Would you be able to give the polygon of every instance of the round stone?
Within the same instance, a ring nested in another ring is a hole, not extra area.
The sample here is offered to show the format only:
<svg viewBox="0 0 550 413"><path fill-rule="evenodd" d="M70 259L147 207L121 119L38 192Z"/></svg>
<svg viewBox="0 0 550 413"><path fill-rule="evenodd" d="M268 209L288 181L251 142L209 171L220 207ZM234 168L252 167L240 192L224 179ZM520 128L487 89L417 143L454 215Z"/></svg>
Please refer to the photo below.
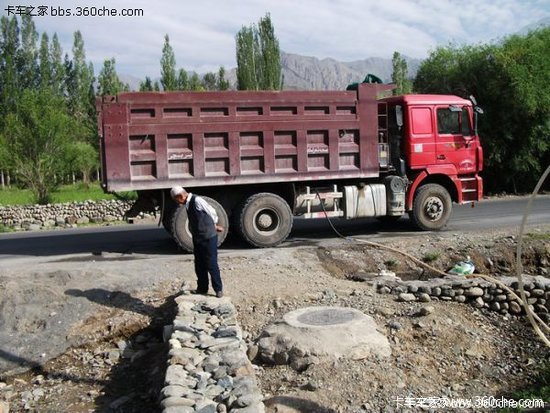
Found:
<svg viewBox="0 0 550 413"><path fill-rule="evenodd" d="M401 293L400 295L399 293L398 299L399 301L408 302L414 301L416 300L416 296L414 294L410 293Z"/></svg>

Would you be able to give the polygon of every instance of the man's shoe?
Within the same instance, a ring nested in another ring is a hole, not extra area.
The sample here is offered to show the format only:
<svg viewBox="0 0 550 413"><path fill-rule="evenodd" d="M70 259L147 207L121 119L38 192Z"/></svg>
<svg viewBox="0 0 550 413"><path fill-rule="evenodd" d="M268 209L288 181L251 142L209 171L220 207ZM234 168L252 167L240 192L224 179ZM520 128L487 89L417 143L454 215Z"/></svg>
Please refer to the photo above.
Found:
<svg viewBox="0 0 550 413"><path fill-rule="evenodd" d="M192 289L191 294L198 295L206 295L209 293L206 291L201 291L197 289L198 290L193 290Z"/></svg>
<svg viewBox="0 0 550 413"><path fill-rule="evenodd" d="M217 291L216 293L216 297L218 298L222 298L223 296L223 291Z"/></svg>

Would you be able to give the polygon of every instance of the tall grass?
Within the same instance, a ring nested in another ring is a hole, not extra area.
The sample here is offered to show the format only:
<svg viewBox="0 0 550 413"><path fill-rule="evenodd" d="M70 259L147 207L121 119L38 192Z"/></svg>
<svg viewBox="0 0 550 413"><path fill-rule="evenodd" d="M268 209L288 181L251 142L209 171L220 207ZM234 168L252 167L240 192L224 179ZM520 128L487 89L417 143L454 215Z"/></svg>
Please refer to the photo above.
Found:
<svg viewBox="0 0 550 413"><path fill-rule="evenodd" d="M94 201L116 199L114 195L104 193L98 183L90 184L88 187L81 183L73 185L66 185L62 186L55 192L51 194L51 203L80 202L88 200ZM31 205L35 203L34 197L31 191L27 189L10 188L8 189L0 190L0 205ZM119 194L129 200L136 199L137 196L135 192Z"/></svg>

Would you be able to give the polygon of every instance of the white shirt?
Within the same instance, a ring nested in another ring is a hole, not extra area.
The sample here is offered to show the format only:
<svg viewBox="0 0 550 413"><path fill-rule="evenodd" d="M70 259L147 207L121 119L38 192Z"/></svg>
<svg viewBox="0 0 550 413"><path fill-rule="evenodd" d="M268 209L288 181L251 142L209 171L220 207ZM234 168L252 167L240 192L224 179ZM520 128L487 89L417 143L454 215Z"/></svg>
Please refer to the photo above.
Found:
<svg viewBox="0 0 550 413"><path fill-rule="evenodd" d="M205 211L213 220L216 225L217 225L218 221L218 217L216 212L214 208L206 201L202 198L200 196L196 196L195 203L196 207L198 211ZM187 210L188 209L191 199L194 195L191 193L189 193L187 199L185 206Z"/></svg>

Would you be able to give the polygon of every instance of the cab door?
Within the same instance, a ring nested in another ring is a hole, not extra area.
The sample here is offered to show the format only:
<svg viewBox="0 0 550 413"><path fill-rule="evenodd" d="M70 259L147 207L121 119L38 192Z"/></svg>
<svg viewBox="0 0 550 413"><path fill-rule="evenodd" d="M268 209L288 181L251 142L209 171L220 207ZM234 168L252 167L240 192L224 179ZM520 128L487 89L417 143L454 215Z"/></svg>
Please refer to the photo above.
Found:
<svg viewBox="0 0 550 413"><path fill-rule="evenodd" d="M408 124L407 128L409 139L409 143L405 148L406 158L411 169L423 169L435 163L435 139L433 127L434 108L428 105L424 106L409 106Z"/></svg>
<svg viewBox="0 0 550 413"><path fill-rule="evenodd" d="M476 170L476 148L471 119L470 109L466 106L452 105L441 105L436 107L436 115L437 123L435 156L437 165L453 165L456 169L458 174L463 174L474 173Z"/></svg>

